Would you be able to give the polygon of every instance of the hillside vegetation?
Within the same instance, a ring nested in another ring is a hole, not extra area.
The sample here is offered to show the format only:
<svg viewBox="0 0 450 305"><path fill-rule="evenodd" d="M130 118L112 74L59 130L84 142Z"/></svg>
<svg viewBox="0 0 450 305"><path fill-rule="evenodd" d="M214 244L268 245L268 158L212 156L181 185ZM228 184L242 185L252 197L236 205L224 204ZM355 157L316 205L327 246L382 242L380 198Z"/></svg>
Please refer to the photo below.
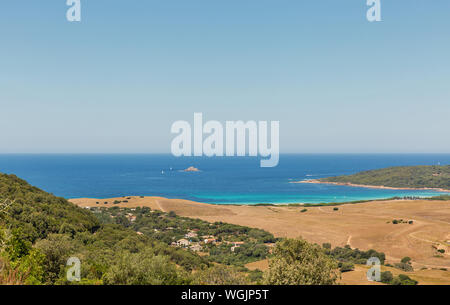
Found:
<svg viewBox="0 0 450 305"><path fill-rule="evenodd" d="M402 188L438 188L450 190L450 165L443 166L420 166L398 167L392 167L383 169L366 171L351 175L345 176L331 177L319 179L319 181L324 182L347 183L372 186L380 186Z"/></svg>
<svg viewBox="0 0 450 305"><path fill-rule="evenodd" d="M33 186L13 175L0 174L0 283L15 284L67 284L66 273L69 267L65 266L69 257L78 257L82 263L81 274L82 284L182 284L191 282L189 275L192 269L208 268L209 264L205 259L188 251L171 247L162 242L144 235L139 235L134 231L122 225L101 223L91 211L77 207L63 198L56 197Z"/></svg>

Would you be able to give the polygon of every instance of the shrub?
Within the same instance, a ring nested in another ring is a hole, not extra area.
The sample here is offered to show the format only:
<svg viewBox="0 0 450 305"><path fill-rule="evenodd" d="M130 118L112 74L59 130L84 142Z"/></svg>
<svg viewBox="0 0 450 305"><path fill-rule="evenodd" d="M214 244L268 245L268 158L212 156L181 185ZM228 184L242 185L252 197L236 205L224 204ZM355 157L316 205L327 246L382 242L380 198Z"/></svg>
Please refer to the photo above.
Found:
<svg viewBox="0 0 450 305"><path fill-rule="evenodd" d="M340 209L336 207L333 208L334 211L338 211Z"/></svg>
<svg viewBox="0 0 450 305"><path fill-rule="evenodd" d="M331 249L331 244L329 243L323 243L322 246L324 249Z"/></svg>
<svg viewBox="0 0 450 305"><path fill-rule="evenodd" d="M403 274L398 275L400 276L394 278L391 283L393 285L417 285L418 283L418 281L412 279L408 276Z"/></svg>
<svg viewBox="0 0 450 305"><path fill-rule="evenodd" d="M178 271L175 264L169 261L169 257L158 255L154 255L150 252L144 252L135 254L129 253L121 253L117 262L111 266L104 278L104 283L108 285L176 285L189 283L188 279Z"/></svg>
<svg viewBox="0 0 450 305"><path fill-rule="evenodd" d="M410 272L414 271L412 266L410 264L404 263L398 263L394 264L394 267L401 270L408 272Z"/></svg>
<svg viewBox="0 0 450 305"><path fill-rule="evenodd" d="M235 269L233 268L218 265L196 273L194 283L202 285L244 285L249 283L246 277Z"/></svg>
<svg viewBox="0 0 450 305"><path fill-rule="evenodd" d="M27 276L27 274L24 274L19 271L19 266L14 269L10 266L8 262L4 261L0 256L0 285L21 285L25 284Z"/></svg>
<svg viewBox="0 0 450 305"><path fill-rule="evenodd" d="M251 283L260 284L262 283L263 277L263 273L261 270L257 269L250 271L248 275L248 279Z"/></svg>
<svg viewBox="0 0 450 305"><path fill-rule="evenodd" d="M32 246L30 242L23 239L21 235L23 234L20 230L16 230L14 231L13 231L12 235L6 243L6 249L5 249L8 256L9 260L14 261L18 260L27 255L30 251Z"/></svg>
<svg viewBox="0 0 450 305"><path fill-rule="evenodd" d="M302 213L307 212L307 209L302 209L300 212Z"/></svg>
<svg viewBox="0 0 450 305"><path fill-rule="evenodd" d="M269 268L264 275L264 284L273 285L331 285L336 283L337 275L335 272L336 265L334 261L324 253L322 249L301 239L285 239L280 242L278 242L273 252L274 256L269 263Z"/></svg>
<svg viewBox="0 0 450 305"><path fill-rule="evenodd" d="M348 244L344 247L337 247L330 251L329 250L329 255L335 259L341 262L351 262L355 264L366 264L367 260L372 257L376 257L380 259L380 262L383 266L385 259L385 254L381 252L377 252L376 250L371 249L367 251L362 251L358 249L352 249Z"/></svg>
<svg viewBox="0 0 450 305"><path fill-rule="evenodd" d="M410 264L411 262L411 258L409 257L405 257L401 259L401 263Z"/></svg>
<svg viewBox="0 0 450 305"><path fill-rule="evenodd" d="M391 272L390 271L386 271L381 273L381 281L382 283L386 283L387 284L392 282L393 278L393 276Z"/></svg>
<svg viewBox="0 0 450 305"><path fill-rule="evenodd" d="M342 273L352 271L354 270L354 264L347 262L345 262L341 264L340 270Z"/></svg>

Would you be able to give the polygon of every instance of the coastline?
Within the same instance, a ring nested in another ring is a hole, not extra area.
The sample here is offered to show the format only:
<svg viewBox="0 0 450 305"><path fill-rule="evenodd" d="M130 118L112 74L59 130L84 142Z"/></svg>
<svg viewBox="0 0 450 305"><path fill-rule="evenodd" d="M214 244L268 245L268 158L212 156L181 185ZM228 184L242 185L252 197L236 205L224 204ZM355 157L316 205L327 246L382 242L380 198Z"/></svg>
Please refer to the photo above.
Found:
<svg viewBox="0 0 450 305"><path fill-rule="evenodd" d="M428 190L442 192L450 193L450 190L439 188L417 188L397 187L379 186L373 185L369 185L355 184L347 182L326 182L315 179L310 179L312 180L305 180L301 181L291 182L289 183L299 183L320 184L327 184L343 186L360 187L365 188L380 189L401 190Z"/></svg>

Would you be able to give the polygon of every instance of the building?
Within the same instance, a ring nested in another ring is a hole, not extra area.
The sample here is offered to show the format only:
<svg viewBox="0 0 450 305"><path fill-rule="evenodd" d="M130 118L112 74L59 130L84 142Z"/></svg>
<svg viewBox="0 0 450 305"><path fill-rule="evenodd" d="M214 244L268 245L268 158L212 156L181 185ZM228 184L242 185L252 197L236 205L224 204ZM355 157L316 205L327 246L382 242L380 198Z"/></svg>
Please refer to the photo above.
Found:
<svg viewBox="0 0 450 305"><path fill-rule="evenodd" d="M192 231L188 232L190 233L185 234L185 238L195 238L199 235L198 234Z"/></svg>
<svg viewBox="0 0 450 305"><path fill-rule="evenodd" d="M134 222L136 220L136 216L130 213L127 213L126 217L130 220L128 221Z"/></svg>
<svg viewBox="0 0 450 305"><path fill-rule="evenodd" d="M188 247L190 245L190 241L189 241L186 239L181 239L176 242L177 246L182 247Z"/></svg>
<svg viewBox="0 0 450 305"><path fill-rule="evenodd" d="M216 243L216 239L214 238L206 238L205 240L204 238L204 243L207 244L212 243L212 244Z"/></svg>
<svg viewBox="0 0 450 305"><path fill-rule="evenodd" d="M237 248L244 244L244 242L232 242L233 246L231 248L231 252L234 252L236 248Z"/></svg>

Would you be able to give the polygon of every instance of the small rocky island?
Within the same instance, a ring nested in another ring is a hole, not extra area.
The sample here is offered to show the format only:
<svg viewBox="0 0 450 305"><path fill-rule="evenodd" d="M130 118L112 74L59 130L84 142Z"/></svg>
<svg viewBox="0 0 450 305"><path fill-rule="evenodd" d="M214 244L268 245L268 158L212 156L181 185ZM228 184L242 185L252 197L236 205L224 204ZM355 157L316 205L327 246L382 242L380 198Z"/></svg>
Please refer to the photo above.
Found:
<svg viewBox="0 0 450 305"><path fill-rule="evenodd" d="M192 166L184 170L184 172L197 172L201 171L199 169Z"/></svg>

